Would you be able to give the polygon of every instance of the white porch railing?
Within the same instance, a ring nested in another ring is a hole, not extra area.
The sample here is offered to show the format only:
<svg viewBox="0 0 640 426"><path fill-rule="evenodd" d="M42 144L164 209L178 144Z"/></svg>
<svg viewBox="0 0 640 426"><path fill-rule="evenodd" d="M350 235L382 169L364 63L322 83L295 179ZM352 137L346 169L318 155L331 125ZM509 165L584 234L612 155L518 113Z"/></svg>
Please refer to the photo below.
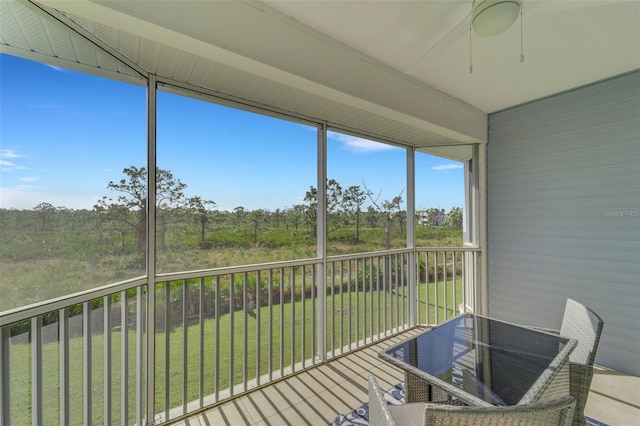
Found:
<svg viewBox="0 0 640 426"><path fill-rule="evenodd" d="M475 264L477 249L405 249L284 262L159 275L152 293L143 277L0 314L0 388L1 392L0 421L3 425L56 423L67 424L146 424L147 407L153 404L156 424L194 412L407 329L415 323L435 324L458 314L458 306L473 306L474 282L469 266ZM154 351L154 368L146 368L147 350ZM147 381L154 380L154 395L146 395ZM412 275L417 279L414 290L409 286ZM152 318L155 324L146 324L147 318ZM154 339L146 339L152 330Z"/></svg>

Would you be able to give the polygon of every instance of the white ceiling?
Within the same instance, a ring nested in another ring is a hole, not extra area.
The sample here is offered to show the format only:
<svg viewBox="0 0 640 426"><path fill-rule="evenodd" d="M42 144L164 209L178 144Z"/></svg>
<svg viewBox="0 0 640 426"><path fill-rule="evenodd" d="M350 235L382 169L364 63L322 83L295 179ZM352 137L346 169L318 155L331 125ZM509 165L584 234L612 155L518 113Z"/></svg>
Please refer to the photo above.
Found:
<svg viewBox="0 0 640 426"><path fill-rule="evenodd" d="M76 35L67 36L56 27L63 21L141 74L152 73L168 81L202 89L324 121L339 128L417 147L421 150L462 160L470 157L468 148L447 145L486 141L488 113L640 68L640 0L628 1L523 1L525 62L520 64L520 21L504 33L490 38L473 37L473 73L469 73L469 18L472 1L437 1L299 0L295 1L211 0L39 0L44 10L34 2L0 0L2 19L0 30L0 51L82 69L99 67L97 73L109 72L109 68L100 65L110 58L97 51L95 58ZM113 68L119 76L128 68L117 65Z"/></svg>
<svg viewBox="0 0 640 426"><path fill-rule="evenodd" d="M288 16L397 70L434 87L489 113L635 69L640 68L640 1L574 0L543 0L523 1L523 39L525 62L520 64L520 19L505 33L492 37L473 36L473 73L469 74L469 18L472 1L372 1L360 0L330 1L304 0L294 1L264 0L267 4Z"/></svg>

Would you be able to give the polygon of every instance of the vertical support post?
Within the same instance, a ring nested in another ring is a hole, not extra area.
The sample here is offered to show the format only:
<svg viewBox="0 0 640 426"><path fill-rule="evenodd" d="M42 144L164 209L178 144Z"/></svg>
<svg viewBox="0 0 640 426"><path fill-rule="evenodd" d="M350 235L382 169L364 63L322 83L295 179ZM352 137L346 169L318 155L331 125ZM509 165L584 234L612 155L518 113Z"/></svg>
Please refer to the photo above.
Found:
<svg viewBox="0 0 640 426"><path fill-rule="evenodd" d="M480 216L482 207L480 199L480 170L483 166L480 164L479 145L474 145L472 149L472 155L471 159L465 162L464 185L465 183L465 204L463 222L463 230L464 246L476 248L480 246L481 236L484 232L481 225ZM478 296L481 289L478 272L480 271L480 266L474 261L478 258L474 253L464 252L465 271L464 276L464 308L479 313Z"/></svg>
<svg viewBox="0 0 640 426"><path fill-rule="evenodd" d="M483 315L489 315L488 304L487 257L486 253L487 241L487 213L486 162L486 144L479 144L477 147L477 186L478 190L477 201L478 206L477 223L478 234L477 241L480 251L475 258L476 264L474 298L475 304L474 308L476 313ZM474 151L474 156L476 155L476 151Z"/></svg>
<svg viewBox="0 0 640 426"><path fill-rule="evenodd" d="M406 212L407 248L410 249L408 263L408 285L409 289L408 300L408 305L409 309L408 316L409 327L414 327L416 324L416 308L417 300L416 296L417 284L417 276L416 272L418 265L416 260L415 245L415 148L411 147L406 149L407 159L406 157L407 191L407 208Z"/></svg>
<svg viewBox="0 0 640 426"><path fill-rule="evenodd" d="M148 282L147 291L147 309L146 313L147 321L146 372L146 424L153 425L155 421L155 302L155 282L156 260L155 252L156 238L155 228L156 218L156 130L157 96L157 84L155 75L150 74L148 78L147 101L147 194L146 237L147 235L146 254L147 278Z"/></svg>
<svg viewBox="0 0 640 426"><path fill-rule="evenodd" d="M317 304L318 302L317 317L317 357L319 361L325 362L327 358L326 343L325 337L326 321L326 276L327 264L326 241L326 188L327 172L326 167L327 163L326 159L327 151L326 140L327 126L325 121L318 127L317 150L317 222L316 226L317 232L317 256L322 259L322 263L317 270L318 279Z"/></svg>

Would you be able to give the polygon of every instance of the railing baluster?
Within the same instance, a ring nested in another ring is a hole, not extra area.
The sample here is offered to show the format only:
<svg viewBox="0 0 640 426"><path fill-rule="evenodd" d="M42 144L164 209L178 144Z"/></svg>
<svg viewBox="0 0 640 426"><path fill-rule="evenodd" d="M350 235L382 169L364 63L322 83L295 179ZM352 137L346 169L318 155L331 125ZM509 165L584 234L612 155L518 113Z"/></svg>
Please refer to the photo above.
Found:
<svg viewBox="0 0 640 426"><path fill-rule="evenodd" d="M301 348L302 352L301 357L302 368L305 369L305 361L306 357L305 346L306 341L305 336L306 311L305 307L306 303L305 287L306 283L305 270L304 264L301 268Z"/></svg>
<svg viewBox="0 0 640 426"><path fill-rule="evenodd" d="M374 315L373 313L374 309L373 308L374 304L373 299L374 294L373 289L373 259L371 256L369 259L369 284L370 306L368 311L369 313L370 342L373 342L374 338L374 324L373 319Z"/></svg>
<svg viewBox="0 0 640 426"><path fill-rule="evenodd" d="M146 317L143 307L144 301L143 287L137 287L136 290L136 425L142 425L143 423L145 406L143 402L145 382L145 370L143 362L144 348L145 325L144 320ZM151 308L154 309L155 305L154 302ZM146 331L155 333L155 330ZM145 308L150 309L149 304Z"/></svg>
<svg viewBox="0 0 640 426"><path fill-rule="evenodd" d="M70 424L70 402L69 398L70 392L70 376L69 335L69 309L65 308L58 311L59 339L59 396L60 425L66 425Z"/></svg>
<svg viewBox="0 0 640 426"><path fill-rule="evenodd" d="M86 425L92 424L92 396L93 392L92 387L92 338L91 315L92 306L90 301L88 301L83 303L83 397L84 406L83 413L83 423Z"/></svg>
<svg viewBox="0 0 640 426"><path fill-rule="evenodd" d="M344 282L344 271L343 262L339 260L340 270L340 285L339 289L340 297L340 322L339 320L340 326L340 352L341 354L345 351L343 350L344 346L344 296L343 292Z"/></svg>
<svg viewBox="0 0 640 426"><path fill-rule="evenodd" d="M330 287L331 299L330 317L331 327L331 337L330 342L331 356L335 358L335 322L336 324L335 317L336 313L335 306L335 282L336 278L335 273L335 262L330 262L331 289ZM319 297L323 297L322 295Z"/></svg>
<svg viewBox="0 0 640 426"><path fill-rule="evenodd" d="M359 263L358 259L355 259L355 265L354 269L355 275L355 324L354 328L355 334L355 346L358 347L360 346L359 341L360 341L359 336L360 313L359 304Z"/></svg>
<svg viewBox="0 0 640 426"><path fill-rule="evenodd" d="M104 378L104 395L103 399L104 419L104 425L109 426L112 422L111 418L112 406L112 324L112 317L111 313L112 307L112 301L110 296L105 296L103 300L103 313L104 321L103 326L104 328L103 333L104 347L103 354L104 366L103 370Z"/></svg>
<svg viewBox="0 0 640 426"><path fill-rule="evenodd" d="M439 277L438 266L438 253L434 251L434 302L435 320L435 324L439 324L439 282L438 275Z"/></svg>
<svg viewBox="0 0 640 426"><path fill-rule="evenodd" d="M242 368L243 386L243 391L247 391L248 373L248 329L248 312L249 308L248 303L248 274L246 271L243 276L243 364Z"/></svg>
<svg viewBox="0 0 640 426"><path fill-rule="evenodd" d="M376 256L376 269L375 273L376 277L376 288L377 310L377 335L380 336L381 328L381 316L385 315L381 311L381 306L380 283L380 256Z"/></svg>
<svg viewBox="0 0 640 426"><path fill-rule="evenodd" d="M366 258L361 259L362 271L361 289L362 299L362 310L361 314L362 328L362 344L366 344L367 334L367 299L366 276Z"/></svg>
<svg viewBox="0 0 640 426"><path fill-rule="evenodd" d="M168 280L165 284L165 319L164 323L165 341L164 355L165 360L164 373L164 388L165 408L164 406L165 421L169 421L170 399L170 345L171 323L171 312L170 289L170 283Z"/></svg>
<svg viewBox="0 0 640 426"><path fill-rule="evenodd" d="M221 374L220 367L220 343L221 339L220 332L220 315L221 317L220 308L220 277L218 274L215 278L215 333L214 340L215 344L214 361L214 369L215 373L214 378L214 398L215 402L219 402L219 379Z"/></svg>
<svg viewBox="0 0 640 426"><path fill-rule="evenodd" d="M31 347L32 351L31 358L32 367L31 378L32 389L31 393L32 399L32 425L43 425L43 399L42 386L43 382L42 373L42 332L43 318L41 314L31 319Z"/></svg>
<svg viewBox="0 0 640 426"><path fill-rule="evenodd" d="M291 371L295 373L295 324L296 320L295 311L295 267L291 267L289 272L290 276L290 282L291 286L290 293L291 317L290 342L291 352Z"/></svg>
<svg viewBox="0 0 640 426"><path fill-rule="evenodd" d="M425 254L425 269L426 273L425 286L425 314L426 316L425 323L429 325L430 323L430 292L429 288L430 284L429 259L429 254L427 251Z"/></svg>
<svg viewBox="0 0 640 426"><path fill-rule="evenodd" d="M235 292L235 284L234 273L230 274L229 294L229 304L230 326L230 330L229 343L230 341L229 352L230 357L229 360L229 386L230 396L234 395L234 345L235 326L234 322Z"/></svg>
<svg viewBox="0 0 640 426"><path fill-rule="evenodd" d="M284 377L284 332L285 334L284 325L284 268L280 268L280 280L279 284L280 296L280 310L279 308L280 316L280 327L279 332L280 338L279 347L280 355L279 353L280 365L280 377Z"/></svg>
<svg viewBox="0 0 640 426"><path fill-rule="evenodd" d="M401 309L399 325L399 329L404 327L406 323L407 318L406 311L406 299L405 276L405 269L404 264L405 257L403 253L396 255L396 267L397 275L399 282L399 289L401 289L400 299L401 301Z"/></svg>
<svg viewBox="0 0 640 426"><path fill-rule="evenodd" d="M352 277L352 271L351 260L347 260L347 277L348 285L347 289L348 293L348 311L347 322L348 328L347 326L348 334L348 350L350 351L352 348L352 340L353 342L352 333L352 299L351 295Z"/></svg>
<svg viewBox="0 0 640 426"><path fill-rule="evenodd" d="M400 308L398 320L398 325L396 331L397 332L404 328L405 320L405 298L404 277L403 254L395 254L395 266L398 295L400 303Z"/></svg>
<svg viewBox="0 0 640 426"><path fill-rule="evenodd" d="M444 298L443 303L445 316L444 320L446 321L449 317L448 288L448 284L447 286L448 281L447 266L447 254L446 250L443 254L443 271L444 293Z"/></svg>
<svg viewBox="0 0 640 426"><path fill-rule="evenodd" d="M261 287L261 272L260 270L256 272L255 306L256 322L256 351L255 349L256 357L256 385L259 386L260 384L261 368L260 370L262 346L261 345Z"/></svg>
<svg viewBox="0 0 640 426"><path fill-rule="evenodd" d="M400 294L399 282L398 277L398 264L397 253L391 256L393 260L392 265L393 274L392 274L394 283L396 304L395 319L395 324L394 328L396 333L398 331L400 320L400 311L401 307Z"/></svg>
<svg viewBox="0 0 640 426"><path fill-rule="evenodd" d="M394 280L395 284L397 305L396 318L396 323L395 332L399 331L403 322L404 311L404 307L402 282L402 271L400 265L399 255L394 253L393 257L394 261L393 262Z"/></svg>
<svg viewBox="0 0 640 426"><path fill-rule="evenodd" d="M408 295L408 287L407 276L408 272L407 267L408 266L406 253L403 253L398 256L402 259L399 265L401 280L402 289L403 311L403 329L405 329L409 321L409 312L408 314L409 309L408 302L409 304Z"/></svg>
<svg viewBox="0 0 640 426"><path fill-rule="evenodd" d="M312 311L310 320L311 326L311 352L312 366L317 362L315 362L316 346L317 341L316 338L316 304L316 287L317 283L316 279L317 275L317 267L315 264L311 266L311 309ZM326 288L323 296L326 301ZM326 327L323 327L324 331L326 337ZM326 354L326 350L323 354L323 358ZM323 304L326 306L326 303ZM326 349L326 343L325 346Z"/></svg>
<svg viewBox="0 0 640 426"><path fill-rule="evenodd" d="M120 389L120 410L121 414L120 418L123 425L128 424L128 395L129 383L128 379L129 365L128 354L129 350L128 333L128 303L128 292L125 290L120 293L120 305L121 318L120 322L121 340L120 357L121 371L120 380L121 384Z"/></svg>
<svg viewBox="0 0 640 426"><path fill-rule="evenodd" d="M383 254L378 260L378 265L382 264L381 277L382 275L382 287L383 323L384 333L385 337L388 336L388 327L387 323L388 319L388 312L387 289L388 285L387 284L388 280L387 276L385 269L386 262L386 258Z"/></svg>
<svg viewBox="0 0 640 426"><path fill-rule="evenodd" d="M420 292L421 280L420 253L415 253L415 263L413 266L415 269L415 296L416 318L417 324L422 324L422 315L420 307L421 305L421 296Z"/></svg>
<svg viewBox="0 0 640 426"><path fill-rule="evenodd" d="M415 310L410 306L415 302L410 297L412 293L410 290L411 268L414 269L413 273L415 274L415 265L410 262L415 258L407 253L404 253L403 256L404 283L405 289L405 310L406 314L405 319L406 319L405 328L406 330L410 324L415 322L415 316L411 319L411 312Z"/></svg>
<svg viewBox="0 0 640 426"><path fill-rule="evenodd" d="M182 280L182 365L182 412L184 415L187 411L188 395L188 316L189 312L188 281L188 280Z"/></svg>
<svg viewBox="0 0 640 426"><path fill-rule="evenodd" d="M453 315L454 317L458 314L457 309L457 285L456 264L456 257L457 253L456 252L452 252L453 258L452 272L453 288L453 308L454 310Z"/></svg>
<svg viewBox="0 0 640 426"><path fill-rule="evenodd" d="M366 331L369 330L370 333L370 321L367 320L370 319L371 309L367 309L368 306L367 301L371 296L370 289L370 285L367 289L367 258L362 259L363 273L362 287L363 293L363 342L365 345L370 334Z"/></svg>
<svg viewBox="0 0 640 426"><path fill-rule="evenodd" d="M10 342L11 326L4 326L0 328L0 355L1 359L0 366L0 423L4 425L11 425L11 364L10 359L11 351Z"/></svg>
<svg viewBox="0 0 640 426"><path fill-rule="evenodd" d="M273 378L273 269L269 269L268 276L268 378L270 382Z"/></svg>
<svg viewBox="0 0 640 426"><path fill-rule="evenodd" d="M200 408L204 406L204 373L205 369L204 367L205 361L204 354L205 332L205 278L201 276L199 283L199 349L199 379L198 384L199 406Z"/></svg>

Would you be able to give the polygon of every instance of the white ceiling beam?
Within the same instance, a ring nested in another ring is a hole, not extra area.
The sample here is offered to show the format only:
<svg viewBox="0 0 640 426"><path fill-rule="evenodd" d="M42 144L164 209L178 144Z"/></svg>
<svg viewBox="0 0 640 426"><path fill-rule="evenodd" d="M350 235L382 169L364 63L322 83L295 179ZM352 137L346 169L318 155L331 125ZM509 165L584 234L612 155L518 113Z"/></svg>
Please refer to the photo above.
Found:
<svg viewBox="0 0 640 426"><path fill-rule="evenodd" d="M461 142L482 142L486 140L486 113L384 65L306 27L261 3L233 1L216 2L186 1L161 2L153 1L94 1L40 0L45 5L198 55L356 108L430 131Z"/></svg>

